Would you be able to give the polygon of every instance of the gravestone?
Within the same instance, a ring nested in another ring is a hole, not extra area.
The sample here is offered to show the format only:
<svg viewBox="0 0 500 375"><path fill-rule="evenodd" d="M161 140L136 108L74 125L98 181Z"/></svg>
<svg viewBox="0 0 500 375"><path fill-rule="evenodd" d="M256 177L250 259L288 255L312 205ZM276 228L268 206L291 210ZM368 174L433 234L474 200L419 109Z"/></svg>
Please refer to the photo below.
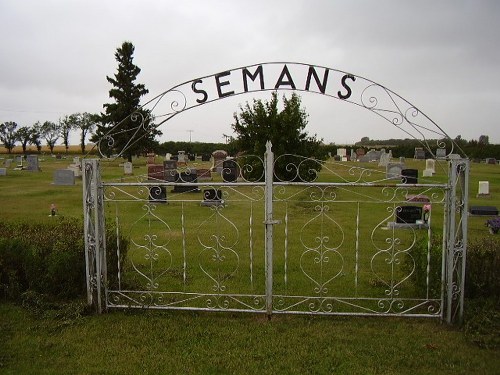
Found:
<svg viewBox="0 0 500 375"><path fill-rule="evenodd" d="M487 158L486 161L487 164L497 164L497 162L495 158Z"/></svg>
<svg viewBox="0 0 500 375"><path fill-rule="evenodd" d="M498 214L498 210L496 207L492 206L470 206L469 211L471 215L488 216L497 216Z"/></svg>
<svg viewBox="0 0 500 375"><path fill-rule="evenodd" d="M75 185L75 176L73 171L68 169L60 169L54 171L53 180L53 184L56 185L67 185L65 186Z"/></svg>
<svg viewBox="0 0 500 375"><path fill-rule="evenodd" d="M222 150L217 150L212 153L213 163L211 168L213 172L221 173L223 167L223 163L227 156L228 155L226 151Z"/></svg>
<svg viewBox="0 0 500 375"><path fill-rule="evenodd" d="M392 152L386 153L385 152L381 154L378 166L381 167L386 167L388 163L389 163L392 156Z"/></svg>
<svg viewBox="0 0 500 375"><path fill-rule="evenodd" d="M368 162L370 161L370 157L367 155L360 155L362 156L358 156L358 161L360 162L364 162L362 163Z"/></svg>
<svg viewBox="0 0 500 375"><path fill-rule="evenodd" d="M176 175L177 173L177 161L175 160L166 160L163 162L164 174L164 180L170 182L175 182L177 177Z"/></svg>
<svg viewBox="0 0 500 375"><path fill-rule="evenodd" d="M482 196L489 196L489 181L479 181L479 187L477 196L479 197Z"/></svg>
<svg viewBox="0 0 500 375"><path fill-rule="evenodd" d="M189 155L188 153L188 157L189 161L195 161L196 159L196 154L194 154L190 153Z"/></svg>
<svg viewBox="0 0 500 375"><path fill-rule="evenodd" d="M206 162L210 161L211 157L211 155L209 154L202 154L201 158L202 162Z"/></svg>
<svg viewBox="0 0 500 375"><path fill-rule="evenodd" d="M195 185L186 186L181 185L184 183L197 183L197 171L193 169L189 171L179 173L181 174L176 173L176 183L182 183L179 185L175 185L173 191L173 192L177 193L194 192L198 192L201 190Z"/></svg>
<svg viewBox="0 0 500 375"><path fill-rule="evenodd" d="M353 150L355 149L351 149L350 161L356 161L357 159L357 155L355 151Z"/></svg>
<svg viewBox="0 0 500 375"><path fill-rule="evenodd" d="M415 159L425 159L425 150L423 148L419 147L415 147L414 158Z"/></svg>
<svg viewBox="0 0 500 375"><path fill-rule="evenodd" d="M153 165L148 165L148 180L164 180L164 169L163 165L151 164Z"/></svg>
<svg viewBox="0 0 500 375"><path fill-rule="evenodd" d="M401 163L395 163L389 162L386 167L386 179L399 179L401 178L401 174L404 167L405 166Z"/></svg>
<svg viewBox="0 0 500 375"><path fill-rule="evenodd" d="M446 157L446 149L442 148L438 148L437 150L436 148L436 158L439 159L445 159Z"/></svg>
<svg viewBox="0 0 500 375"><path fill-rule="evenodd" d="M149 188L149 201L152 203L166 203L167 201L167 197L166 188L163 186L152 186L150 187Z"/></svg>
<svg viewBox="0 0 500 375"><path fill-rule="evenodd" d="M222 199L222 191L217 189L205 189L203 192L203 200L201 203L202 206L219 206L224 204L224 202Z"/></svg>
<svg viewBox="0 0 500 375"><path fill-rule="evenodd" d="M402 169L401 174L401 180L403 184L417 184L418 182L418 170L416 169Z"/></svg>
<svg viewBox="0 0 500 375"><path fill-rule="evenodd" d="M347 149L343 148L338 148L337 150L337 154L335 155L339 155L337 156L343 157L347 156Z"/></svg>
<svg viewBox="0 0 500 375"><path fill-rule="evenodd" d="M6 176L7 174L7 168L0 168L0 176Z"/></svg>
<svg viewBox="0 0 500 375"><path fill-rule="evenodd" d="M224 182L236 182L239 174L239 170L238 165L236 161L232 159L228 159L230 160L226 160L223 162L222 177Z"/></svg>
<svg viewBox="0 0 500 375"><path fill-rule="evenodd" d="M341 156L339 155L334 155L334 161L341 161Z"/></svg>
<svg viewBox="0 0 500 375"><path fill-rule="evenodd" d="M413 224L417 223L417 220L422 220L422 207L414 206L398 206L396 209L396 223L409 224Z"/></svg>
<svg viewBox="0 0 500 375"><path fill-rule="evenodd" d="M434 173L435 173L435 160L433 159L426 159L426 169L433 171L431 172Z"/></svg>
<svg viewBox="0 0 500 375"><path fill-rule="evenodd" d="M179 165L185 165L187 162L187 157L185 153L185 151L178 151L177 160Z"/></svg>
<svg viewBox="0 0 500 375"><path fill-rule="evenodd" d="M166 153L165 158L166 161L171 160L172 154L168 153Z"/></svg>
<svg viewBox="0 0 500 375"><path fill-rule="evenodd" d="M33 172L38 172L40 171L39 164L38 156L36 155L28 155L27 158L27 167L26 169Z"/></svg>
<svg viewBox="0 0 500 375"><path fill-rule="evenodd" d="M133 173L133 166L131 162L126 162L123 164L124 170L124 174L127 175L132 175Z"/></svg>
<svg viewBox="0 0 500 375"><path fill-rule="evenodd" d="M6 168L10 168L13 160L11 159L6 159L4 162L4 164Z"/></svg>

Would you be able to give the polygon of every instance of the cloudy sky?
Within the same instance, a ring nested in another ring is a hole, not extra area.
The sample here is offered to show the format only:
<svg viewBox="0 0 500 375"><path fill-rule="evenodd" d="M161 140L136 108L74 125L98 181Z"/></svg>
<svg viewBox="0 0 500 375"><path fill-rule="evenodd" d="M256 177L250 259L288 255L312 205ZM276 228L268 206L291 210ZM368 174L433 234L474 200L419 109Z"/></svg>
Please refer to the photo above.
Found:
<svg viewBox="0 0 500 375"><path fill-rule="evenodd" d="M101 112L103 104L109 102L107 75L113 75L118 67L113 54L123 41L131 41L135 47L134 63L143 69L137 80L150 89L145 101L183 82L244 66L265 62L282 61L298 62L336 69L372 80L388 88L414 105L453 138L458 135L466 139L478 139L480 135L488 135L491 143L500 143L499 119L500 99L500 0L423 0L415 1L393 0L254 0L250 1L164 0L0 0L0 122L15 121L21 126L29 126L38 121L56 121L62 116L78 112ZM355 142L365 135L373 139L407 137L398 128L363 108L318 94L300 93L303 105L310 116L307 131L329 142L340 144ZM223 134L232 134L233 112L253 98L270 99L270 92L233 96L183 112L162 125L163 140L224 141Z"/></svg>

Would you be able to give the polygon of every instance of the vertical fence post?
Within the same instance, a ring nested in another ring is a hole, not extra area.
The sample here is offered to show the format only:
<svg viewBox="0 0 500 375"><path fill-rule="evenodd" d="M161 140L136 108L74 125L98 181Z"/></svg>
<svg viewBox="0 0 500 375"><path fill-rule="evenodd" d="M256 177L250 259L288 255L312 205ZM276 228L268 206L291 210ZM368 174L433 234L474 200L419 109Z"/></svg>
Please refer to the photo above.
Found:
<svg viewBox="0 0 500 375"><path fill-rule="evenodd" d="M446 255L445 272L446 299L445 304L445 318L447 323L451 324L455 322L461 323L463 319L463 311L465 288L465 274L468 224L467 212L468 206L468 187L469 161L466 159L454 158L449 161L449 190L447 195L446 226L446 246L445 251Z"/></svg>
<svg viewBox="0 0 500 375"><path fill-rule="evenodd" d="M99 160L95 159L84 160L82 162L83 203L84 217L84 230L86 273L87 297L88 304L96 307L98 313L102 313L102 293L106 280L105 234L105 229L102 191Z"/></svg>
<svg viewBox="0 0 500 375"><path fill-rule="evenodd" d="M266 283L265 287L266 291L266 313L269 319L270 318L273 310L272 302L273 294L273 226L275 223L273 220L273 172L274 156L272 150L272 145L270 141L267 141L266 145L265 160L264 164L265 174L265 231L266 235L265 244L265 259L266 279Z"/></svg>

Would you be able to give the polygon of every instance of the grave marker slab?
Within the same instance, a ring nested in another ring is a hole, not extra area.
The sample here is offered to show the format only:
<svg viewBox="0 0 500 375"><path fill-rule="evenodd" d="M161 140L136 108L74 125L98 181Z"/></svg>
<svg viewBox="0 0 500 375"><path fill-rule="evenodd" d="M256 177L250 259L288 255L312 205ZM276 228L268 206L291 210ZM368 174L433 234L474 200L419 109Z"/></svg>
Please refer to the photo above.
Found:
<svg viewBox="0 0 500 375"><path fill-rule="evenodd" d="M163 165L159 165L153 164L152 165L148 165L148 180L163 180L164 178L164 169Z"/></svg>
<svg viewBox="0 0 500 375"><path fill-rule="evenodd" d="M203 192L203 196L204 200L201 203L202 206L217 206L224 205L224 200L222 200L222 191L218 189L205 189Z"/></svg>
<svg viewBox="0 0 500 375"><path fill-rule="evenodd" d="M0 176L6 176L7 174L7 168L0 168Z"/></svg>
<svg viewBox="0 0 500 375"><path fill-rule="evenodd" d="M436 149L436 158L439 159L445 159L446 157L446 149L442 148L438 148L440 149Z"/></svg>
<svg viewBox="0 0 500 375"><path fill-rule="evenodd" d="M131 162L125 162L123 165L124 170L124 174L127 175L132 175L133 173L133 166Z"/></svg>
<svg viewBox="0 0 500 375"><path fill-rule="evenodd" d="M479 181L478 197L479 196L488 196L489 194L489 181Z"/></svg>
<svg viewBox="0 0 500 375"><path fill-rule="evenodd" d="M71 185L75 185L75 176L73 171L68 169L60 169L54 171L54 179L53 181L54 185L64 185L68 186Z"/></svg>
<svg viewBox="0 0 500 375"><path fill-rule="evenodd" d="M38 172L40 171L39 164L38 156L36 155L28 155L27 158L27 167L26 169L33 172Z"/></svg>
<svg viewBox="0 0 500 375"><path fill-rule="evenodd" d="M401 172L401 180L403 184L417 184L418 182L418 170L416 169L403 169Z"/></svg>
<svg viewBox="0 0 500 375"><path fill-rule="evenodd" d="M414 206L398 206L396 209L396 223L411 224L417 223L417 220L422 220L422 207Z"/></svg>
<svg viewBox="0 0 500 375"><path fill-rule="evenodd" d="M402 170L404 166L400 163L393 163L389 162L386 167L386 178L389 179L400 179L401 177Z"/></svg>

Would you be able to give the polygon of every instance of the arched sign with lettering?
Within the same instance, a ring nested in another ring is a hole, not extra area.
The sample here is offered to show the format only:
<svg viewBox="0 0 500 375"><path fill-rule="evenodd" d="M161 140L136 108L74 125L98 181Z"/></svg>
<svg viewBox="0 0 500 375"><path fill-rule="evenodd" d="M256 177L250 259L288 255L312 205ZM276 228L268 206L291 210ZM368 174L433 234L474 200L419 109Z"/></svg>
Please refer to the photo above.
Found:
<svg viewBox="0 0 500 375"><path fill-rule="evenodd" d="M262 91L289 90L319 94L356 105L370 111L386 120L405 133L408 137L418 140L433 154L429 139L438 139L438 144L433 148L447 148L448 153L454 152L454 143L445 131L415 106L391 90L371 80L343 71L322 66L291 62L272 62L251 65L225 71L184 82L156 96L141 107L148 110L154 120L149 126L158 127L177 115L192 108L233 96ZM131 145L139 140L134 138L140 128L146 123L140 114L135 113L128 116L139 125L134 129L120 129L120 123L111 129L100 142L112 143L113 135L125 131L130 132Z"/></svg>

